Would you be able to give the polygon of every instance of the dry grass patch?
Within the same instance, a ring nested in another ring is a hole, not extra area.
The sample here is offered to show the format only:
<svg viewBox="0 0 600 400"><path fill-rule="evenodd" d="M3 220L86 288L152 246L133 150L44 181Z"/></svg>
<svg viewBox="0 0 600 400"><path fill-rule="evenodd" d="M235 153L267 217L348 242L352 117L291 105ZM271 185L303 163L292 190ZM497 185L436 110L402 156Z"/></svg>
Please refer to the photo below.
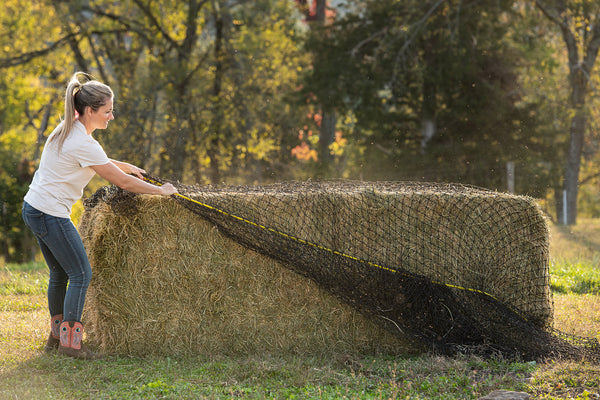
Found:
<svg viewBox="0 0 600 400"><path fill-rule="evenodd" d="M49 332L48 310L39 308L34 310L22 311L10 310L0 311L0 354L0 372L5 372L7 368L11 367L18 363L25 361L33 357L37 357ZM22 301L32 300L27 298Z"/></svg>
<svg viewBox="0 0 600 400"><path fill-rule="evenodd" d="M549 224L550 232L550 254L553 259L563 259L568 260L572 263L585 260L597 263L600 259L600 224L598 219L582 218L578 218L577 224L573 226L568 226L553 224Z"/></svg>
<svg viewBox="0 0 600 400"><path fill-rule="evenodd" d="M532 376L528 392L536 399L597 399L600 395L600 366L586 363L560 362L541 365Z"/></svg>
<svg viewBox="0 0 600 400"><path fill-rule="evenodd" d="M573 334L579 336L596 338L600 341L600 296L594 295L554 294L554 300L555 314L554 319L556 328L566 333Z"/></svg>

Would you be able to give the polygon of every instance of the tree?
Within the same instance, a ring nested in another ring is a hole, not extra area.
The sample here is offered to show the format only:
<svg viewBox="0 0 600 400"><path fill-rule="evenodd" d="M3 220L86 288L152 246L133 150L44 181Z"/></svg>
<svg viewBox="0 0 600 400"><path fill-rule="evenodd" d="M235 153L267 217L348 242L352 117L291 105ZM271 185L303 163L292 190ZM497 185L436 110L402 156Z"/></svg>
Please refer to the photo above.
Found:
<svg viewBox="0 0 600 400"><path fill-rule="evenodd" d="M360 173L376 179L415 179L457 181L505 189L505 163L516 156L534 162L527 149L534 146L540 133L532 119L537 117L531 112L534 105L525 101L519 86L518 68L522 55L519 45L513 42L508 35L515 17L511 1L382 1L358 2L329 28L327 37L321 32L311 36L309 46L316 58L312 72L308 77L305 90L315 94L318 100L327 99L346 115L351 115L355 121L351 140L360 152L355 155L355 168L362 166ZM523 125L534 130L523 130Z"/></svg>
<svg viewBox="0 0 600 400"><path fill-rule="evenodd" d="M332 152L330 148L336 137L336 129L337 119L335 105L324 96L320 97L321 102L318 111L318 127L319 131L318 142L318 150L311 153L318 165L318 169L317 174L321 176L329 174L331 167L331 162L333 161ZM334 21L335 13L329 6L327 0L312 0L310 3L306 0L296 0L300 8L304 15L304 19L307 24L320 35L324 35L323 39L327 41L328 26ZM319 58L319 55L314 56Z"/></svg>
<svg viewBox="0 0 600 400"><path fill-rule="evenodd" d="M33 49L32 43L23 44L20 55L6 58L0 66L10 67L51 56L57 50L68 50L73 69L86 70L113 87L116 95L116 110L119 123L111 124L110 132L97 134L112 157L126 159L162 175L177 179L218 182L225 176L237 178L238 166L244 173L251 172L241 166L253 163L257 167L279 171L283 168L271 168L270 164L279 162L280 146L284 144L291 125L297 126L302 112L295 109L290 112L286 98L296 87L296 76L305 64L292 4L268 0L257 1L189 0L183 3L170 0L155 2L136 0L126 5L109 1L49 1L44 5L57 15L54 42L45 40L46 49ZM245 45L251 45L255 53L251 54L244 50ZM255 41L258 36L268 37L268 41ZM252 179L265 175L257 170ZM255 106L268 99L264 108ZM265 120L265 110L271 120ZM256 73L262 70L273 74Z"/></svg>
<svg viewBox="0 0 600 400"><path fill-rule="evenodd" d="M207 152L212 153L209 170L225 172L233 165L232 160L258 157L264 160L265 148L270 146L271 160L284 132L277 130L280 125L289 130L303 112L288 109L286 96L296 89L296 75L305 68L307 61L301 50L301 36L292 4L268 0L252 2L208 1L188 1L183 8L167 2L145 2L140 0L126 6L112 2L50 1L46 4L59 22L53 40L42 41L48 48L32 50L33 43L23 43L18 56L8 56L2 65L10 67L44 60L59 49L67 51L72 70L56 76L57 83L75 70L85 69L115 89L117 120L107 135L99 134L99 139L118 155L137 163L149 165L162 174L177 177L194 163L201 169L206 168ZM259 129L261 134L246 135L253 129ZM264 111L273 110L267 116L273 120L265 119ZM152 154L162 154L157 160ZM243 143L247 137L252 143Z"/></svg>
<svg viewBox="0 0 600 400"><path fill-rule="evenodd" d="M29 184L49 126L53 125L58 119L59 105L58 87L54 85L54 79L57 75L55 67L65 55L60 53L66 44L66 39L58 35L54 25L54 14L47 10L45 2L31 2L23 3L11 0L6 0L0 13L0 69L0 130L0 257L6 262L23 262L32 260L38 247L32 234L23 224L21 216L21 206ZM46 57L48 63L38 63L39 57Z"/></svg>
<svg viewBox="0 0 600 400"><path fill-rule="evenodd" d="M302 50L302 29L298 29L298 17L293 3L270 0L245 1L193 0L184 2L135 0L130 2L44 0L25 3L7 0L0 14L2 30L0 36L0 148L0 239L4 255L16 260L28 253L28 238L20 217L20 205L46 137L59 121L64 106L62 101L66 82L76 70L85 70L111 86L115 93L115 113L117 118L107 131L99 131L95 134L111 157L131 161L152 173L193 183L211 182L252 183L295 177L291 152L300 122L305 114L301 107L290 105L290 94L297 90L298 76L309 63Z"/></svg>
<svg viewBox="0 0 600 400"><path fill-rule="evenodd" d="M564 190L566 194L566 223L570 225L576 223L577 211L577 203L582 153L586 132L588 111L587 106L594 67L600 46L600 14L598 1L588 0L578 0L574 1L560 0L551 2L543 0L535 0L536 7L553 23L559 28L567 50L569 71L568 79L571 91L569 100L570 120L569 134L570 138L564 172ZM562 200L558 196L557 201L557 213L560 221L565 220L563 213Z"/></svg>

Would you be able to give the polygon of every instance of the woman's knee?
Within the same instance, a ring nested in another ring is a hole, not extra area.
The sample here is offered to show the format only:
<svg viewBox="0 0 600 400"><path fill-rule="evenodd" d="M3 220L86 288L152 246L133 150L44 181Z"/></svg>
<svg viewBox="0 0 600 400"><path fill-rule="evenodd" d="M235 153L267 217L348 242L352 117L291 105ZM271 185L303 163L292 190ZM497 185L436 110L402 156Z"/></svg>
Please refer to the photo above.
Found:
<svg viewBox="0 0 600 400"><path fill-rule="evenodd" d="M90 284L92 277L92 271L90 267L86 267L82 268L75 273L69 276L69 285L76 285L82 287L86 287Z"/></svg>
<svg viewBox="0 0 600 400"><path fill-rule="evenodd" d="M59 274L52 274L51 272L49 279L49 285L54 286L67 286L68 281L68 277L65 273Z"/></svg>

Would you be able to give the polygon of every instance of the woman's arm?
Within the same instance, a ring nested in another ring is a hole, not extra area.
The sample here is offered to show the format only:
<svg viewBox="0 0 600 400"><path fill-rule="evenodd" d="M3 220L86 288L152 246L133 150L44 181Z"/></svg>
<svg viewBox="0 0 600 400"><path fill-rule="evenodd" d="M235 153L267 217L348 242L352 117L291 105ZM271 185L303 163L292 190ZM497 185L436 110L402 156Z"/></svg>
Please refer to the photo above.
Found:
<svg viewBox="0 0 600 400"><path fill-rule="evenodd" d="M112 159L109 160L114 164L122 171L126 174L133 174L137 176L138 178L143 179L143 178L142 174L147 172L146 171L138 167L128 163Z"/></svg>
<svg viewBox="0 0 600 400"><path fill-rule="evenodd" d="M124 172L112 159L108 164L91 166L95 171L99 175L113 184L125 190L136 193L162 195L168 196L177 193L177 189L171 184L167 183L161 186L155 186ZM138 170L137 172L142 179L141 172L142 170L130 164L119 162L122 165L128 165ZM132 170L130 173L136 173Z"/></svg>

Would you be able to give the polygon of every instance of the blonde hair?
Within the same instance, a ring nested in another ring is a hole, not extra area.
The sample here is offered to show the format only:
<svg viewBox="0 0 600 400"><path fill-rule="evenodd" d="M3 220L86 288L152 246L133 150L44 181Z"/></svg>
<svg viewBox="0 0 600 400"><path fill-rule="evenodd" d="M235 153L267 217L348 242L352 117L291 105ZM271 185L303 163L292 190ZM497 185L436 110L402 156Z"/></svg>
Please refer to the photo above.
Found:
<svg viewBox="0 0 600 400"><path fill-rule="evenodd" d="M89 74L82 72L76 72L72 77L67 86L65 97L65 114L64 119L57 128L55 134L51 137L51 141L57 140L59 153L62 148L64 142L72 130L75 122L76 112L80 115L83 115L86 107L90 107L93 111L97 111L98 109L106 104L107 100L113 98L114 94L110 87L92 78ZM83 84L79 79L79 75L83 75L87 80Z"/></svg>

